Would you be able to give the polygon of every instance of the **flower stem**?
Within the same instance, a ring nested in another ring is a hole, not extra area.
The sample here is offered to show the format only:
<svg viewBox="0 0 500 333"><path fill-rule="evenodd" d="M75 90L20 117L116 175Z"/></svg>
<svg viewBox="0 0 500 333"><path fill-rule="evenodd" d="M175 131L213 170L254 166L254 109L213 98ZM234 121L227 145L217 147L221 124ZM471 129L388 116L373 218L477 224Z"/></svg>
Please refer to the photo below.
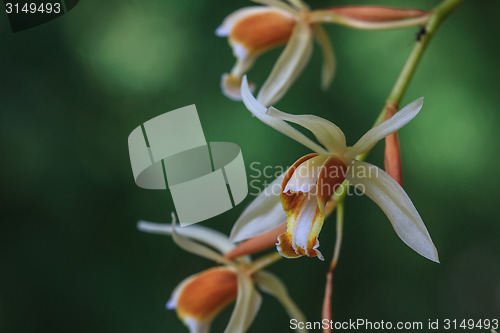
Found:
<svg viewBox="0 0 500 333"><path fill-rule="evenodd" d="M431 15L427 23L422 30L419 40L414 47L387 100L388 103L395 103L396 105L400 102L421 59L423 54L431 39L440 25L445 19L463 0L445 0L433 10ZM385 110L388 107L384 107Z"/></svg>
<svg viewBox="0 0 500 333"><path fill-rule="evenodd" d="M440 25L446 18L463 0L446 0L432 10L432 14L424 28L424 33L414 47L403 68L385 103L384 107L373 125L373 127L384 121L387 110L391 107L398 109L399 104L403 97L415 72L417 67L428 44ZM334 200L342 200L346 195L349 184L345 181L339 188L334 197ZM357 159L362 161L365 160L373 147L358 156Z"/></svg>
<svg viewBox="0 0 500 333"><path fill-rule="evenodd" d="M391 108L397 109L406 91L427 46L440 25L446 18L463 0L445 0L434 9L426 24L422 29L422 33L407 60L396 82L387 99L383 109L377 118L373 126L377 125L384 121L387 111ZM332 209L326 213L329 215L337 207L337 237L334 254L327 276L325 292L325 296L323 304L323 319L331 320L331 304L332 282L333 271L337 263L340 250L343 219L343 202L349 186L349 182L346 179L337 190L331 200L338 203L331 205ZM365 160L373 147L356 157L359 160ZM324 333L331 332L328 328Z"/></svg>
<svg viewBox="0 0 500 333"><path fill-rule="evenodd" d="M337 219L336 232L336 239L333 258L329 268L329 271L333 271L335 268L338 261L342 239L343 226L344 216L344 203L343 201L337 204L337 211L336 215Z"/></svg>
<svg viewBox="0 0 500 333"><path fill-rule="evenodd" d="M336 239L333 257L326 277L325 293L323 303L322 318L323 320L327 319L330 323L332 315L331 306L332 288L333 272L337 264L340 252L343 231L344 211L344 205L343 200L337 204L336 214L337 216L336 235ZM331 332L331 328L329 324L328 327L323 329L323 333L327 333Z"/></svg>

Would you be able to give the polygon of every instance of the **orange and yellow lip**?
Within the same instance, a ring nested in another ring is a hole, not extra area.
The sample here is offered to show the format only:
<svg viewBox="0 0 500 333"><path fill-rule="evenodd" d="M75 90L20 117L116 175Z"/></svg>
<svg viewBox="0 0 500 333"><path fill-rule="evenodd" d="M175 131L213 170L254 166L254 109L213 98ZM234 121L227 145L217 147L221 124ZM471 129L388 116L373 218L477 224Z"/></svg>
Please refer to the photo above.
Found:
<svg viewBox="0 0 500 333"><path fill-rule="evenodd" d="M338 157L331 155L308 154L297 161L288 171L284 178L282 185L281 201L287 216L287 230L278 237L277 249L284 257L293 258L303 256L324 258L318 249L319 245L318 237L324 221L325 204L344 180L347 167Z"/></svg>

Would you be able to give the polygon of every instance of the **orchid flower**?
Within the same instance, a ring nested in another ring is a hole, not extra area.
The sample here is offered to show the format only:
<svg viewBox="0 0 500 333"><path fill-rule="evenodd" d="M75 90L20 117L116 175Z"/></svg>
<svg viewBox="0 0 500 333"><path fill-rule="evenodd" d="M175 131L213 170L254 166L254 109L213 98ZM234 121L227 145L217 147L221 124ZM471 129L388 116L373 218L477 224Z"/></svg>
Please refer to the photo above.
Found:
<svg viewBox="0 0 500 333"><path fill-rule="evenodd" d="M318 249L319 245L318 237L324 221L325 204L345 180L359 189L368 196L384 211L397 234L405 244L426 258L438 262L437 251L421 218L407 194L399 184L383 170L371 164L357 160L356 158L386 136L400 129L418 114L423 104L423 97L409 104L387 120L369 130L351 147L347 147L344 133L335 125L329 121L313 115L295 115L282 112L272 107L267 109L251 93L245 76L241 88L242 99L246 107L260 120L284 134L312 149L314 153L305 156L296 161L283 177L279 195L283 208L286 213L287 230L278 237L277 249L283 257L292 258L303 256L324 258ZM265 218L260 218L262 214L266 215L266 209L252 211L253 216L238 223L232 236L237 239L248 238L267 231L276 227L276 219L268 226ZM260 208L271 207L277 199L270 194L265 198L257 198L255 203L250 204ZM287 123L295 123L312 132L320 144L313 141Z"/></svg>
<svg viewBox="0 0 500 333"><path fill-rule="evenodd" d="M234 100L241 100L240 89L242 77L253 65L258 56L267 51L281 45L286 44L285 48L276 62L269 76L258 93L257 100L267 106L274 104L284 95L309 62L313 47L313 40L317 41L322 50L323 62L321 84L322 89L326 90L332 81L335 72L336 62L332 46L328 36L321 23L335 23L362 29L382 29L395 28L421 24L427 19L427 13L416 9L404 9L376 6L346 6L329 8L322 10L310 11L307 5L300 0L290 0L286 2L279 0L252 0L265 6L252 6L239 9L226 17L216 31L216 36L227 37L230 45L237 60L230 73L223 74L221 80L221 87L224 94Z"/></svg>
<svg viewBox="0 0 500 333"><path fill-rule="evenodd" d="M182 281L174 290L166 306L169 309L176 310L178 316L189 329L190 333L209 333L211 323L220 311L236 300L235 306L229 322L224 333L245 333L253 321L260 307L262 298L254 286L258 287L263 291L277 298L291 317L305 322L304 315L290 297L286 288L279 278L269 272L255 269L258 260L252 263L247 255L232 261L224 258L224 254L233 249L234 245L224 234L206 227L196 225L192 225L176 229L175 215L172 224L161 224L143 221L138 221L138 229L145 232L170 235L178 246L189 252L224 265L214 267L190 276ZM299 332L307 332L303 330Z"/></svg>

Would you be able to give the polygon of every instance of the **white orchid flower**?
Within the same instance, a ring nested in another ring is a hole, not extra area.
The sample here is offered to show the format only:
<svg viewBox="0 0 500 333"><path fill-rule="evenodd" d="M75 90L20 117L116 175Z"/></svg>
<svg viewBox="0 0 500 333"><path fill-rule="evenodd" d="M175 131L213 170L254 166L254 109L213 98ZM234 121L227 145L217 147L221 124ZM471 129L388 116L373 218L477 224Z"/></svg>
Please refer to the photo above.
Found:
<svg viewBox="0 0 500 333"><path fill-rule="evenodd" d="M421 255L435 262L439 262L437 251L421 218L407 194L399 184L383 170L368 163L356 160L357 157L386 136L400 129L418 114L422 106L423 97L409 104L387 120L371 129L351 147L347 147L344 133L335 125L329 121L313 115L295 115L282 112L272 107L268 109L253 96L244 76L241 89L242 99L246 107L259 119L275 129L310 148L315 152L301 158L286 172L281 186L280 197L287 219L287 230L278 237L277 249L284 257L293 258L303 256L324 258L318 249L319 243L317 238L323 224L325 207L327 201L345 180L362 190L368 196L384 211L397 234L404 243ZM272 222L269 226L265 219L258 219L261 211L253 211L254 218L248 218L237 225L237 230L233 234L233 238L248 238L276 227ZM288 124L287 121L301 126L312 132L321 145L317 144ZM277 199L270 196L265 199L268 204L260 202L259 206L268 207ZM239 237L243 229L245 233L244 237Z"/></svg>
<svg viewBox="0 0 500 333"><path fill-rule="evenodd" d="M313 41L315 37L323 50L324 60L322 86L326 89L332 80L335 69L335 60L330 41L321 26L317 24L312 25L307 22L302 14L306 9L305 5L301 8L297 8L279 0L262 1L270 6L255 6L239 9L225 18L222 24L216 31L216 36L227 37L237 61L229 74L223 74L221 80L221 87L224 94L231 99L241 100L240 94L241 78L253 65L257 57L268 50L286 43L287 45L277 61L268 78L259 91L258 98L264 105L270 105L275 103L283 96L303 70L311 57L313 45Z"/></svg>
<svg viewBox="0 0 500 333"><path fill-rule="evenodd" d="M279 278L269 272L254 269L249 257L242 257L235 260L228 260L223 255L232 250L234 246L227 236L217 231L198 225L192 225L176 229L175 222L175 216L172 224L161 224L143 221L138 221L138 229L145 232L160 234L171 235L175 243L184 250L216 262L224 264L187 277L174 290L166 307L176 311L178 316L189 329L190 333L209 333L211 323L220 311L236 300L235 307L224 333L245 333L255 318L261 304L262 298L254 286L277 298L286 310L290 317L305 322L304 315L290 297L286 288ZM302 333L306 330L297 330Z"/></svg>
<svg viewBox="0 0 500 333"><path fill-rule="evenodd" d="M230 73L223 74L221 80L221 87L224 94L234 100L241 100L240 89L242 77L253 65L259 55L286 43L286 46L276 62L269 76L258 93L257 99L264 105L268 106L276 103L287 91L304 69L311 57L314 39L321 48L323 59L321 86L324 91L328 88L334 76L336 64L333 48L328 36L321 23L335 23L362 29L388 29L422 24L429 16L423 11L415 9L404 9L376 6L342 6L310 11L307 5L300 0L283 1L279 0L252 0L266 6L254 6L242 8L232 13L226 17L216 31L216 36L227 37L230 45L237 60Z"/></svg>

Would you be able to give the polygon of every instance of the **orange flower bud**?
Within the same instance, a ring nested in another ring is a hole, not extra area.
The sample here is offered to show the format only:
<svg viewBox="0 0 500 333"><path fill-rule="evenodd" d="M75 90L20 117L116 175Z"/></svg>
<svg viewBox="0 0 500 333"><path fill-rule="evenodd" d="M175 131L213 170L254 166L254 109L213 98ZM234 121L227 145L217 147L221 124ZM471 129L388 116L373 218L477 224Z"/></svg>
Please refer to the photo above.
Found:
<svg viewBox="0 0 500 333"><path fill-rule="evenodd" d="M385 169L388 174L393 178L402 186L402 164L401 159L400 146L397 131L385 137L385 148L384 159ZM398 106L391 103L387 103L385 119L387 119L393 116L397 110Z"/></svg>
<svg viewBox="0 0 500 333"><path fill-rule="evenodd" d="M339 15L353 19L362 21L375 22L384 22L415 18L427 15L428 13L419 9L413 9L399 8L380 6L342 6L340 7L334 7L326 9Z"/></svg>

